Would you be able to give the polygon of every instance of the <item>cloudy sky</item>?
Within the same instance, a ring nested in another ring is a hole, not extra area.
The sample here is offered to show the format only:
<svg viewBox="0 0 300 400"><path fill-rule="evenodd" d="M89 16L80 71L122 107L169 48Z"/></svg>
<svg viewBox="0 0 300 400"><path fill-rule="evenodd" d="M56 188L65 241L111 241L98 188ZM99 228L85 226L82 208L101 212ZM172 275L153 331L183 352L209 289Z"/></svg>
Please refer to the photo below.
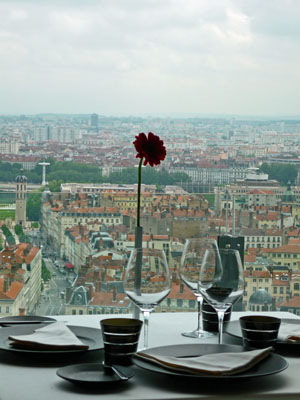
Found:
<svg viewBox="0 0 300 400"><path fill-rule="evenodd" d="M32 114L44 112L65 113L89 113L129 115L167 113L228 114L267 115L300 115L300 0L0 0L0 114Z"/></svg>

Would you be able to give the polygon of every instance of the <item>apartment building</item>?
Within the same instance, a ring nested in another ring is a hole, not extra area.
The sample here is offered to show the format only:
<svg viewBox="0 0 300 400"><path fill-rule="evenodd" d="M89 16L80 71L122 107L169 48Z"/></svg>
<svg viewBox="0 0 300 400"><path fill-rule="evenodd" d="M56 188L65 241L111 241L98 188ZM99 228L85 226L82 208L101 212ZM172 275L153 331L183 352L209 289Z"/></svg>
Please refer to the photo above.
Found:
<svg viewBox="0 0 300 400"><path fill-rule="evenodd" d="M267 248L262 249L262 254L266 254L270 258L271 258L275 265L286 266L290 268L292 272L297 273L299 272L300 254L300 245L288 244L284 245L274 248Z"/></svg>
<svg viewBox="0 0 300 400"><path fill-rule="evenodd" d="M19 313L24 313L28 314L33 313L38 302L41 292L41 279L42 257L40 249L37 247L27 243L22 243L7 247L0 252L0 266L1 270L0 277L1 315L19 315Z"/></svg>
<svg viewBox="0 0 300 400"><path fill-rule="evenodd" d="M282 244L282 229L263 229L249 228L245 228L240 231L240 235L245 237L245 248L246 252L249 248L256 248L261 249L268 248L266 249L280 247Z"/></svg>
<svg viewBox="0 0 300 400"><path fill-rule="evenodd" d="M107 226L114 225L114 226L123 224L123 217L118 207L89 207L87 202L73 202L52 201L52 205L50 202L44 202L42 206L42 230L44 238L49 242L50 242L55 251L62 257L65 255L65 239L65 230L79 224L83 225L91 223L95 221Z"/></svg>

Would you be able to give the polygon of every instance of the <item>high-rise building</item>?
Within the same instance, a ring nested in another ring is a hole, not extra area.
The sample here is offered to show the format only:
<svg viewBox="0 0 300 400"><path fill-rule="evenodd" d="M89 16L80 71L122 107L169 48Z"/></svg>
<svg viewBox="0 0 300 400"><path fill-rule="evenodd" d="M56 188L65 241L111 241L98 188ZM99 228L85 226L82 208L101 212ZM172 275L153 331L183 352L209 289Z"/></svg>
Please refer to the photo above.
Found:
<svg viewBox="0 0 300 400"><path fill-rule="evenodd" d="M98 128L99 119L98 114L94 113L91 116L91 127L94 128Z"/></svg>
<svg viewBox="0 0 300 400"><path fill-rule="evenodd" d="M27 178L23 173L23 169L20 170L20 176L19 174L16 178L16 201L15 218L15 222L20 225L25 226L26 220L26 206L27 184Z"/></svg>

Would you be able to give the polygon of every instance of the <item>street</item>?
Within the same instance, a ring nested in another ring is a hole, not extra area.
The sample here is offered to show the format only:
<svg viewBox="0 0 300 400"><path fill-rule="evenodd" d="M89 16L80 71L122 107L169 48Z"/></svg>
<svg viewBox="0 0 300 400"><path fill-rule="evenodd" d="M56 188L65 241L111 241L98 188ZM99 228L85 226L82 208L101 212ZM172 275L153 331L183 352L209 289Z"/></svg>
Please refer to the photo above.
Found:
<svg viewBox="0 0 300 400"><path fill-rule="evenodd" d="M53 262L50 258L44 258L46 265L52 276L51 280L45 285L44 290L41 295L40 302L36 310L36 314L41 315L63 315L64 313L65 292L67 287L70 286L70 281L67 279L71 277L67 275L63 275L59 268L56 268Z"/></svg>

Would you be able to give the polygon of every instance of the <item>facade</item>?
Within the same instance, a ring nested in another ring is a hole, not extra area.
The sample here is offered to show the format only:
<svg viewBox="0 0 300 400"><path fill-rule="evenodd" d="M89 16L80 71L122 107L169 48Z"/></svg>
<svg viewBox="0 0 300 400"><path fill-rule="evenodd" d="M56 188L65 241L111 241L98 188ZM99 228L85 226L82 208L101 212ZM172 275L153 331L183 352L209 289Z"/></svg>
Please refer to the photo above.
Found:
<svg viewBox="0 0 300 400"><path fill-rule="evenodd" d="M22 313L29 314L34 314L41 294L41 283L42 255L40 249L32 244L20 243L20 244L4 248L0 254L0 302L2 313L9 315L18 315Z"/></svg>
<svg viewBox="0 0 300 400"><path fill-rule="evenodd" d="M282 246L282 230L278 229L256 229L246 228L241 230L240 235L245 237L245 241L244 239L245 250L248 250L248 248L256 248L260 249L267 248L276 248Z"/></svg>
<svg viewBox="0 0 300 400"><path fill-rule="evenodd" d="M267 255L270 259L271 258L275 265L284 266L288 267L295 273L299 273L300 257L300 245L287 244L287 245L280 246L272 249L262 249L262 253Z"/></svg>
<svg viewBox="0 0 300 400"><path fill-rule="evenodd" d="M198 166L190 167L186 166L180 167L172 167L169 171L173 173L178 172L182 172L187 174L191 178L192 182L197 184L199 182L201 185L210 186L228 184L235 182L239 179L245 178L247 174L247 168L234 167L213 165L204 167L200 165Z"/></svg>
<svg viewBox="0 0 300 400"><path fill-rule="evenodd" d="M19 152L20 143L6 139L0 141L0 154L18 154Z"/></svg>

